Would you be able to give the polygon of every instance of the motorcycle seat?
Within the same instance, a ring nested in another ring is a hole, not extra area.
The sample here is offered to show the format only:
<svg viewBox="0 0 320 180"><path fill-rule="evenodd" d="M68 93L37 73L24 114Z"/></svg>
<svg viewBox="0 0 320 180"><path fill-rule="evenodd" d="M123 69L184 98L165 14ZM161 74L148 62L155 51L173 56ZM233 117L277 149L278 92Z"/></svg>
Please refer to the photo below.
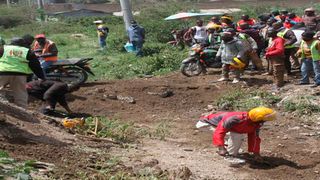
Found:
<svg viewBox="0 0 320 180"><path fill-rule="evenodd" d="M75 64L85 59L86 58L71 58L69 59L59 60L53 63L52 65L55 66L64 65L68 65Z"/></svg>

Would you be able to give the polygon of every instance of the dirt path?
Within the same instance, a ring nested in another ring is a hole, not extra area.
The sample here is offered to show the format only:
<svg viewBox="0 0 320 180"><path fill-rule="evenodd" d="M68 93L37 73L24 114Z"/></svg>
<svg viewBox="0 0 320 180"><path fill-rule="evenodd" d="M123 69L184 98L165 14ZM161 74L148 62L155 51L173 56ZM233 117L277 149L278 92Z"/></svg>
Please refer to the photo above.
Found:
<svg viewBox="0 0 320 180"><path fill-rule="evenodd" d="M242 83L235 85L228 83L210 83L219 78L219 72L211 71L209 75L187 78L178 73L174 73L166 76L128 80L97 82L89 83L79 91L69 97L71 107L74 111L94 115L100 115L125 121L133 122L138 126L144 126L156 129L160 122L165 124L165 141L158 137L141 139L135 148L127 148L113 147L103 143L90 143L74 146L53 143L49 140L35 139L38 141L31 141L32 137L40 131L35 131L36 126L26 125L24 129L30 133L31 138L27 138L18 142L13 142L4 136L5 130L0 137L0 148L9 151L12 156L21 159L35 159L56 164L56 168L53 177L74 179L79 172L95 173L90 164L92 155L98 154L102 157L111 154L120 158L126 166L134 168L150 162L152 167L156 166L163 170L177 170L177 173L192 174L190 179L320 179L320 173L320 145L319 136L309 136L310 133L319 132L319 124L307 124L299 118L292 118L287 114L283 114L279 120L265 125L262 131L262 152L267 164L256 164L249 159L245 165L237 168L229 167L229 163L215 153L216 149L211 144L212 131L205 129L195 130L195 124L198 118L205 112L208 105L212 104L217 97L226 91L237 87L266 90L270 89L270 77L260 76L244 76L247 83ZM295 86L287 86L288 90ZM242 149L246 150L246 142ZM2 132L5 126L1 125Z"/></svg>

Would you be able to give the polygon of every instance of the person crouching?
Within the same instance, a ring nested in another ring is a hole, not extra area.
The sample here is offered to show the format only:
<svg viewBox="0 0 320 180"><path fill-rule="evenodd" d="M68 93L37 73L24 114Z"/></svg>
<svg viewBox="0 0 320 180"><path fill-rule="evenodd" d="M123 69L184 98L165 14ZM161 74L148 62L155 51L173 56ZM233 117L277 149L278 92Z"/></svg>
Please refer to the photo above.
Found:
<svg viewBox="0 0 320 180"><path fill-rule="evenodd" d="M252 109L248 113L247 111L239 112L221 112L202 117L201 121L206 122L216 127L216 128L213 134L213 143L218 149L218 154L222 156L230 155L233 156L237 156L244 140L244 134L248 134L248 152L254 154L256 160L262 160L260 153L260 146L261 140L259 134L260 129L265 121L270 121L275 120L276 116L276 112L270 108L262 107L257 107ZM225 137L228 132L230 132L230 136L227 143L227 147L225 144Z"/></svg>

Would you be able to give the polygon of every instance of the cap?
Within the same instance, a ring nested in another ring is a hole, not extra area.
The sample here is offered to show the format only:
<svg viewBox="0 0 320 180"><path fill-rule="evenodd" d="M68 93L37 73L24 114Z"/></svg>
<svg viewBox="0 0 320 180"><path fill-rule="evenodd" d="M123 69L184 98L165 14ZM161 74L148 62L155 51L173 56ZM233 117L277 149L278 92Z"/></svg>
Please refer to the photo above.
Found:
<svg viewBox="0 0 320 180"><path fill-rule="evenodd" d="M45 35L46 34L37 34L35 37L35 39L44 38L46 38Z"/></svg>
<svg viewBox="0 0 320 180"><path fill-rule="evenodd" d="M94 21L94 24L102 24L104 22L101 20L98 20Z"/></svg>

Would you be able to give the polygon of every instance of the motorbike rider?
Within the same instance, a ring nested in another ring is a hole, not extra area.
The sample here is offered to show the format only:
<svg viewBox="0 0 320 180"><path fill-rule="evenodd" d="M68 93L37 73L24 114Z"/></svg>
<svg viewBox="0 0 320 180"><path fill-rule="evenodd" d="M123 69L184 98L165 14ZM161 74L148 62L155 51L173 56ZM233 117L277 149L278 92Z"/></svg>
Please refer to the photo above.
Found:
<svg viewBox="0 0 320 180"><path fill-rule="evenodd" d="M212 25L220 25L221 27L221 23L218 17L217 16L213 16L210 21L207 25L206 27L207 29Z"/></svg>
<svg viewBox="0 0 320 180"><path fill-rule="evenodd" d="M71 84L69 85L63 82L48 80L43 81L41 80L35 80L37 81L32 81L26 84L26 88L29 94L30 95L38 99L45 101L45 105L41 110L43 114L50 115L54 113L57 102L58 103L70 114L72 113L71 109L69 107L65 97L66 94L75 91L79 89L78 85Z"/></svg>
<svg viewBox="0 0 320 180"><path fill-rule="evenodd" d="M221 41L219 33L221 30L221 25L216 24L212 24L208 26L207 25L207 30L208 34L206 39L205 40L201 45L203 47L211 48L214 49L214 48L218 49L216 45L221 43Z"/></svg>
<svg viewBox="0 0 320 180"><path fill-rule="evenodd" d="M235 23L233 22L233 18L232 16L228 14L223 14L225 15L221 16L220 21L221 21L222 29L225 30L229 28L231 28L235 29L236 27Z"/></svg>
<svg viewBox="0 0 320 180"><path fill-rule="evenodd" d="M25 42L22 38L13 38L10 45L5 45L2 47L0 47L0 88L8 84L10 85L10 89L12 90L14 99L14 103L19 106L26 108L27 106L28 95L25 86L27 80L27 76L32 74L36 74L39 79L45 79L45 77L37 57L28 47Z"/></svg>
<svg viewBox="0 0 320 180"><path fill-rule="evenodd" d="M261 140L259 134L260 129L266 121L272 121L276 119L276 111L266 107L257 107L252 109L248 113L247 111L239 112L220 112L206 116L201 117L201 119L199 120L217 127L216 128L213 134L213 145L218 146L218 154L222 156L230 155L233 156L237 156L243 142L245 138L246 133L248 137L248 152L253 154L256 160L260 161L263 159L260 155L260 148ZM228 132L230 132L230 136L226 144L225 142L225 137Z"/></svg>
<svg viewBox="0 0 320 180"><path fill-rule="evenodd" d="M43 34L39 34L35 36L35 41L33 45L32 49L41 60L41 65L44 70L44 71L51 65L58 60L58 50L55 43L52 41L46 38L47 37Z"/></svg>
<svg viewBox="0 0 320 180"><path fill-rule="evenodd" d="M217 81L228 81L229 79L229 74L230 70L233 70L235 76L232 82L233 83L238 83L240 80L240 69L236 68L233 68L232 64L234 63L234 58L243 59L245 51L245 50L241 41L237 38L235 38L236 33L234 29L230 28L228 28L223 32L221 33L221 37L222 41L219 49L216 55L216 57L215 61L220 61L220 58L223 65L222 66L222 77Z"/></svg>

